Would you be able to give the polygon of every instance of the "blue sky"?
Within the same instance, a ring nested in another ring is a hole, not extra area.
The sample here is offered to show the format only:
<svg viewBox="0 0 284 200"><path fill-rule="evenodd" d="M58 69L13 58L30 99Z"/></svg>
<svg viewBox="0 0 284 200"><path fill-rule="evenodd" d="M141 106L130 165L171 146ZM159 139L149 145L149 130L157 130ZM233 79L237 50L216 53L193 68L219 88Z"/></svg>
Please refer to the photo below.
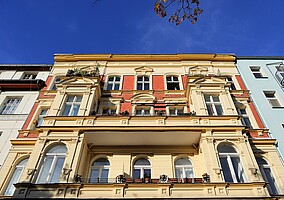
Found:
<svg viewBox="0 0 284 200"><path fill-rule="evenodd" d="M165 53L233 53L239 56L249 55L272 56L284 56L284 19L283 15L284 5L284 0L265 1L261 0L200 0L200 7L204 9L204 13L199 18L195 25L185 22L178 26L170 23L156 15L153 10L155 0L99 0L96 4L94 0L0 0L0 63L53 63L53 55L60 53L112 53L116 54L139 53L152 53L156 54Z"/></svg>

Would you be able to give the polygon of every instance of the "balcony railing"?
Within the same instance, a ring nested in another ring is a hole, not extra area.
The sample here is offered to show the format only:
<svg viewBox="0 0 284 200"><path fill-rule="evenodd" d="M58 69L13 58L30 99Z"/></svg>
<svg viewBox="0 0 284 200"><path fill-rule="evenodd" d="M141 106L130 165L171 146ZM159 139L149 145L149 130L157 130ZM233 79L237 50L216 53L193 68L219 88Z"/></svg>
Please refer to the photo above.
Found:
<svg viewBox="0 0 284 200"><path fill-rule="evenodd" d="M137 183L135 184L150 183L154 184L163 183L183 184L188 183L186 184L195 183L207 183L208 181L207 179L207 181L203 178L174 178L162 179L156 178L158 179L152 178L144 178L138 179L128 178L120 177L122 178L116 177L118 178L80 178L74 181L78 183L91 184L104 184L123 183L132 184Z"/></svg>

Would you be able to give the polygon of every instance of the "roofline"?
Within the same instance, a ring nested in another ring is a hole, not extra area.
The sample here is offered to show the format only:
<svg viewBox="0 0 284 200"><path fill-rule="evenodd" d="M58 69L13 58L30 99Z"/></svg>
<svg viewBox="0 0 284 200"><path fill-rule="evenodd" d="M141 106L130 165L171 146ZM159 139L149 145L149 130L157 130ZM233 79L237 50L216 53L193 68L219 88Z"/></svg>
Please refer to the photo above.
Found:
<svg viewBox="0 0 284 200"><path fill-rule="evenodd" d="M35 71L50 71L53 65L54 64L0 64L0 70L19 70L30 71L28 70Z"/></svg>
<svg viewBox="0 0 284 200"><path fill-rule="evenodd" d="M88 61L183 61L187 60L192 61L200 60L209 61L222 61L235 62L236 58L237 57L233 54L54 54L54 61L57 62L61 62Z"/></svg>
<svg viewBox="0 0 284 200"><path fill-rule="evenodd" d="M284 60L284 56L236 56L237 61L238 60L243 60L245 59L250 60Z"/></svg>

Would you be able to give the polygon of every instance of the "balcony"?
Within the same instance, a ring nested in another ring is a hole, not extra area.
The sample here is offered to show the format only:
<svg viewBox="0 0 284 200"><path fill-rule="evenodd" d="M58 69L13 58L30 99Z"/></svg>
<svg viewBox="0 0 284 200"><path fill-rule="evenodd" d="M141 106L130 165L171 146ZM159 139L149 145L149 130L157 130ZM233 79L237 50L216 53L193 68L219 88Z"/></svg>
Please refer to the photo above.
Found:
<svg viewBox="0 0 284 200"><path fill-rule="evenodd" d="M96 183L98 184L91 183L87 184L81 183L65 183L43 184L21 183L16 184L16 188L13 198L94 198L98 199L105 198L113 199L120 198L130 198L134 199L141 198L168 198L209 199L232 198L236 197L244 199L270 199L267 189L264 182L244 183L224 183L184 182L168 182L166 183L154 182L155 178L149 183L142 182L108 183Z"/></svg>

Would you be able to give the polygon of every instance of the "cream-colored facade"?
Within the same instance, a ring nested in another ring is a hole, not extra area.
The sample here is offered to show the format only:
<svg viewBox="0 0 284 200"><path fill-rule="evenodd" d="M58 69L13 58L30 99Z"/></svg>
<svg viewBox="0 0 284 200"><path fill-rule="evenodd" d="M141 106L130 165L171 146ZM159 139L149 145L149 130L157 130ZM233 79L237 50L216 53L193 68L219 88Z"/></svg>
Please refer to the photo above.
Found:
<svg viewBox="0 0 284 200"><path fill-rule="evenodd" d="M284 169L275 147L276 141L268 137L267 132L252 103L235 66L235 59L234 55L198 54L152 55L121 55L96 54L92 55L55 55L55 63L51 74L48 90L42 91L34 114L26 130L21 130L18 139L11 141L13 147L0 173L0 194L7 198L7 188L14 192L12 197L21 198L104 198L116 199L127 198L166 198L207 199L214 198L270 199L280 198L284 191ZM22 170L14 190L8 184L23 158L27 161ZM35 123L43 119L42 125L35 128Z"/></svg>

